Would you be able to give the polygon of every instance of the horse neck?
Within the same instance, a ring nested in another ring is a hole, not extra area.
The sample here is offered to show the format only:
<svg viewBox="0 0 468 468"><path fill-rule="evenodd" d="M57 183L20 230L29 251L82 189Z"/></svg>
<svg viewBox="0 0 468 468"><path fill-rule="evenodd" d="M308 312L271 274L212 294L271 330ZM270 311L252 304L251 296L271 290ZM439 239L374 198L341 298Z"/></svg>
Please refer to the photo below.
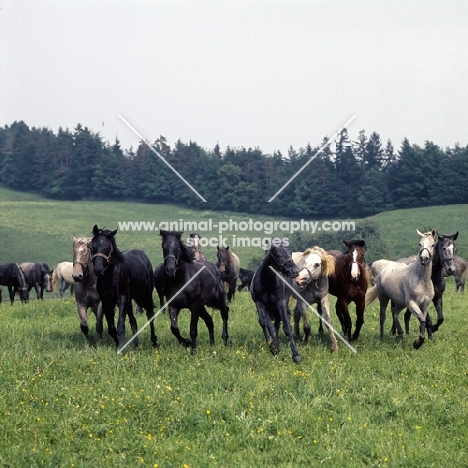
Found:
<svg viewBox="0 0 468 468"><path fill-rule="evenodd" d="M433 261L432 259L425 265L422 264L420 260L418 254L416 261L411 264L410 263L410 267L414 265L414 270L418 277L418 278L425 279L431 279L431 277L433 269L432 264L433 266Z"/></svg>
<svg viewBox="0 0 468 468"><path fill-rule="evenodd" d="M437 242L434 249L434 252L432 260L432 268L431 277L434 281L438 278L443 276L442 271L443 270L442 265L441 257L439 253L439 249L440 245L439 242Z"/></svg>

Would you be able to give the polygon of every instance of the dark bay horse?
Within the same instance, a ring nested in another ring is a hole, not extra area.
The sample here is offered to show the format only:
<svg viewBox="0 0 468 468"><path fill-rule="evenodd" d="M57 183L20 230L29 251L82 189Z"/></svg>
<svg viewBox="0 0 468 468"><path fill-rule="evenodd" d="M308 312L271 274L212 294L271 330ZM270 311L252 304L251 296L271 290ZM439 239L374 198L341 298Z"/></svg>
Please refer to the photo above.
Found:
<svg viewBox="0 0 468 468"><path fill-rule="evenodd" d="M237 278L239 277L240 267L240 261L238 256L227 247L221 247L217 246L217 261L216 265L221 272L224 281L227 288L227 298L230 302L234 297L236 286Z"/></svg>
<svg viewBox="0 0 468 468"><path fill-rule="evenodd" d="M153 270L150 260L143 251L134 249L122 252L118 250L115 240L116 231L99 229L96 224L93 229L93 236L91 245L92 251L92 260L97 281L97 289L102 302L102 309L108 325L109 333L114 339L120 351L125 344L125 321L127 314L131 327L135 349L138 345L137 324L133 311L132 300L146 310L146 315L150 323L151 342L155 348L158 344L154 329L154 310L152 294L153 288ZM114 311L117 304L119 311L116 331L114 321Z"/></svg>
<svg viewBox="0 0 468 468"><path fill-rule="evenodd" d="M454 242L458 237L458 231L454 234L448 235L437 233L437 243L435 244L432 262L431 280L434 287L434 296L432 300L437 312L437 322L433 326L429 313L427 314L426 325L429 338L432 338L432 333L436 332L444 321L443 310L443 294L446 288L446 283L444 277L444 271L446 275L454 275L456 268L453 254L455 250ZM406 334L409 335L409 323L411 315L411 311L407 309L404 314L405 328ZM417 256L413 256L396 261L408 264L416 261ZM392 333L395 333L395 329L392 326Z"/></svg>
<svg viewBox="0 0 468 468"><path fill-rule="evenodd" d="M241 282L241 284L236 288L239 292L245 287L249 288L254 274L254 270L248 270L241 267L239 270L239 278Z"/></svg>
<svg viewBox="0 0 468 468"><path fill-rule="evenodd" d="M266 251L265 257L256 270L253 277L250 287L251 296L256 305L259 322L272 355L276 355L280 352L279 329L282 322L284 332L289 340L293 362L301 362L301 357L298 351L294 340L289 316L288 305L289 298L294 290L292 284L292 279L298 276L299 270L292 258L290 249L279 242L273 237L270 249Z"/></svg>
<svg viewBox="0 0 468 468"><path fill-rule="evenodd" d="M196 343L198 332L198 322L201 317L209 330L210 344L214 345L214 326L212 318L205 308L207 306L220 310L223 323L222 337L224 344L228 345L228 316L229 308L226 304L224 288L220 273L214 264L202 260L194 261L188 248L181 240L182 231L170 231L160 230L164 262L164 278L162 283L164 292L169 303L169 312L171 323L171 331L180 343L187 347L191 346L191 354L197 354ZM181 336L178 324L178 314L183 307L189 309L191 313L190 330L190 340Z"/></svg>
<svg viewBox="0 0 468 468"><path fill-rule="evenodd" d="M420 238L418 257L416 261L408 264L386 260L373 261L372 268L375 275L375 284L366 294L366 305L370 305L378 296L380 304L380 338L383 340L387 306L390 300L392 304L391 310L393 318L393 325L397 331L399 339L404 334L398 318L399 313L406 307L416 316L420 323L420 336L412 343L415 350L421 347L425 340L425 332L428 307L434 296L434 288L431 278L432 266L435 244L435 230L423 234L417 231Z"/></svg>
<svg viewBox="0 0 468 468"><path fill-rule="evenodd" d="M189 250L191 253L193 260L202 260L207 261L207 259L205 255L201 250L201 245L200 243L201 235L195 233L191 233L189 237L187 246Z"/></svg>
<svg viewBox="0 0 468 468"><path fill-rule="evenodd" d="M350 241L343 241L347 248L346 252L342 252L335 250L330 250L327 252L335 258L335 273L329 277L329 293L337 297L335 308L338 318L341 324L344 336L350 341L358 339L360 331L364 322L365 297L370 277L368 269L365 263L365 257L364 252L365 244L365 240L354 240ZM352 322L350 316L348 307L351 302L355 302L357 319L355 326L355 331L351 335L352 327ZM322 331L322 323L321 321L319 331Z"/></svg>
<svg viewBox="0 0 468 468"><path fill-rule="evenodd" d="M91 257L91 247L92 237L77 237L73 234L73 245L72 249L73 257L73 278L75 282L75 297L78 313L80 320L80 327L87 340L90 341L88 324L87 319L87 309L90 307L96 318L96 332L98 336L98 342L102 343L103 321L103 313L101 300L97 290L97 277L94 273L94 266Z"/></svg>
<svg viewBox="0 0 468 468"><path fill-rule="evenodd" d="M300 321L302 318L304 334L303 341L307 343L311 332L311 326L307 316L308 305L317 304L318 313L323 316L325 321L328 326L331 350L334 351L338 350L335 336L332 327L332 321L330 313L329 282L329 276L333 274L335 269L334 258L323 249L317 246L307 249L303 252L293 252L292 257L299 270L299 274L295 280L297 293L305 300L303 301L298 298L293 312L294 320L294 335L296 339L301 339L299 327Z"/></svg>
<svg viewBox="0 0 468 468"><path fill-rule="evenodd" d="M36 263L28 262L19 264L20 269L23 273L28 290L28 293L34 286L36 293L37 299L43 299L43 295L44 289L47 293L52 291L52 273L49 267L46 263Z"/></svg>
<svg viewBox="0 0 468 468"><path fill-rule="evenodd" d="M453 257L455 271L454 271L453 275L455 279L455 288L454 293L457 293L459 289L463 295L466 278L467 271L468 267L467 261L462 257L455 255ZM444 269L443 276L450 276Z"/></svg>
<svg viewBox="0 0 468 468"><path fill-rule="evenodd" d="M19 267L17 263L0 263L0 285L7 286L9 293L11 306L14 302L15 293L18 289L22 304L28 302L29 298L29 293L25 279L23 273Z"/></svg>

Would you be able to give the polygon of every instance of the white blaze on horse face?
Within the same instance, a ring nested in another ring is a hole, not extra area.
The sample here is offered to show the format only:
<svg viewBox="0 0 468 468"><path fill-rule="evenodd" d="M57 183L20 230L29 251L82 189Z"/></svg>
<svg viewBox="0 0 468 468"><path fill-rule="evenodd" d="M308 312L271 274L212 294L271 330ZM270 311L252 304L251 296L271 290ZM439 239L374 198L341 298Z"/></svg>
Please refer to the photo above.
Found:
<svg viewBox="0 0 468 468"><path fill-rule="evenodd" d="M355 249L352 254L353 258L351 269L351 277L355 279L359 277L359 266L357 262L357 259L358 253Z"/></svg>

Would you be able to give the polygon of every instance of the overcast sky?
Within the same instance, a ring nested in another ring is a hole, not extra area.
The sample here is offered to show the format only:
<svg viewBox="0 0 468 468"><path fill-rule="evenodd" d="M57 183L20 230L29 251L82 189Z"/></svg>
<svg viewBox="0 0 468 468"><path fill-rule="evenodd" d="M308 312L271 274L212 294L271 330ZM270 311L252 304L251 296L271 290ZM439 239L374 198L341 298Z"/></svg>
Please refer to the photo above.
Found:
<svg viewBox="0 0 468 468"><path fill-rule="evenodd" d="M378 132L385 144L389 138L398 150L404 137L421 146L428 139L442 147L468 144L468 0L399 0L395 1L305 0L248 1L234 0L147 1L59 0L0 0L0 126L23 120L31 127L47 127L56 132L60 126L72 130L79 122L113 144L117 135L124 149L138 145L138 139L120 118L119 113L151 143L162 134L172 147L179 138L184 142L193 141L210 150L218 143L222 147L258 147L267 153L320 144L324 136L331 137L347 120L356 115L348 129L353 141L361 130Z"/></svg>

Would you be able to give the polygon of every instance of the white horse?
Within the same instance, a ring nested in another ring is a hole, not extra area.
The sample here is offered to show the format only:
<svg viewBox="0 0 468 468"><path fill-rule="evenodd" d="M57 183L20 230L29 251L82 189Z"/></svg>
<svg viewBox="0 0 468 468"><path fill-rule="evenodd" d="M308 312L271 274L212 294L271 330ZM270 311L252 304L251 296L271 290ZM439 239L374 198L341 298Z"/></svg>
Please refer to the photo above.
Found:
<svg viewBox="0 0 468 468"><path fill-rule="evenodd" d="M435 230L422 234L417 230L420 240L417 261L408 264L384 260L374 262L375 285L366 292L366 307L378 297L380 302L380 337L383 338L386 315L386 309L389 301L392 301L393 326L397 329L398 337L403 336L403 331L398 318L399 313L406 307L416 316L420 323L420 336L413 342L413 346L416 350L423 345L425 338L426 319L428 308L434 296L434 287L431 279L432 265L435 243L434 238L436 234Z"/></svg>
<svg viewBox="0 0 468 468"><path fill-rule="evenodd" d="M331 327L332 321L330 314L330 302L328 277L334 273L335 265L334 258L323 249L319 247L307 248L304 252L293 252L292 255L293 260L300 270L299 276L295 278L295 289L306 302L297 297L294 312L294 336L300 339L299 323L302 317L304 333L303 341L307 342L311 331L311 327L309 322L307 313L308 305L317 304L317 308L319 313L324 319L328 329L331 347L332 352L337 350L337 344L335 335Z"/></svg>
<svg viewBox="0 0 468 468"><path fill-rule="evenodd" d="M66 289L71 285L71 295L75 294L74 293L74 286L75 282L73 278L73 262L61 262L54 268L52 276L52 290L56 290L57 285L59 289L60 298L63 299L63 295Z"/></svg>

